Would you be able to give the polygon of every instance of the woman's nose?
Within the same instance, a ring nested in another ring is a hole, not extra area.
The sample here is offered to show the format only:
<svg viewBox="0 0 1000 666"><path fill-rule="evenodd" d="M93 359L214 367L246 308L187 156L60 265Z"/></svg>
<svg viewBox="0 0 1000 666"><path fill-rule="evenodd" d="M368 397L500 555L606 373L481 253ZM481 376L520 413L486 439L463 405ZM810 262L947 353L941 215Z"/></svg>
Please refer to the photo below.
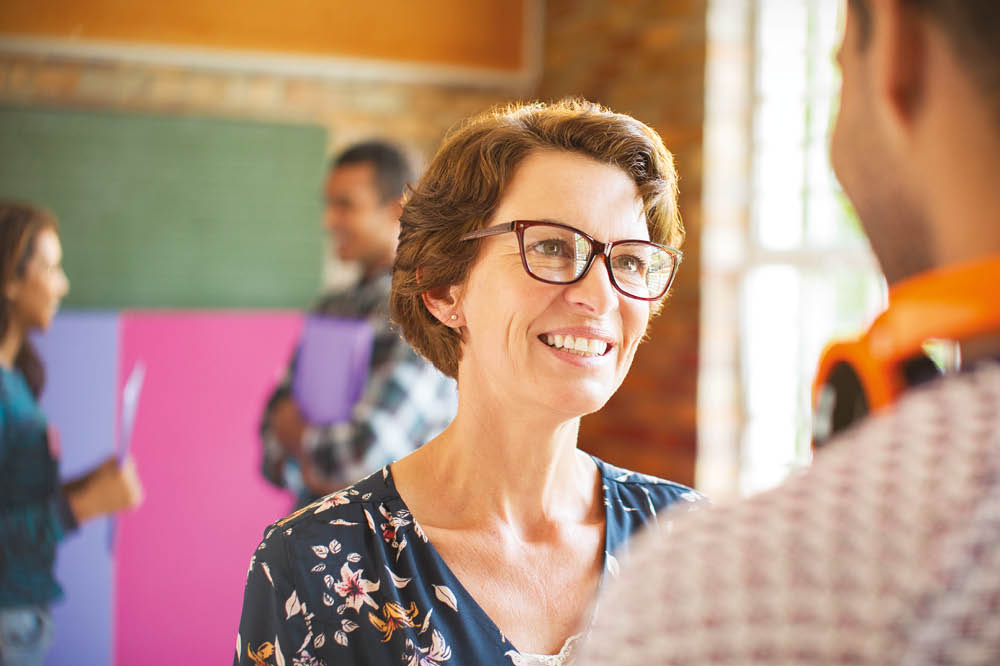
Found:
<svg viewBox="0 0 1000 666"><path fill-rule="evenodd" d="M611 282L611 278L603 255L597 255L594 259L587 273L578 281L567 286L566 297L572 304L582 307L595 314L602 314L611 310L617 305L618 293Z"/></svg>

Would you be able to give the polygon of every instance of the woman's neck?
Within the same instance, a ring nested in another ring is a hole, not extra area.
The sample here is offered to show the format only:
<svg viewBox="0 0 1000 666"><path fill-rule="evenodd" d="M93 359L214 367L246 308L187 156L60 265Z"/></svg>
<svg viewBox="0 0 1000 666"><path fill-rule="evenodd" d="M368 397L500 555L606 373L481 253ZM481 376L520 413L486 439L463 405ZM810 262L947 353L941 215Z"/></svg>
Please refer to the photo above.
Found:
<svg viewBox="0 0 1000 666"><path fill-rule="evenodd" d="M403 498L423 507L421 522L441 527L476 528L502 523L524 533L525 539L553 523L582 521L592 514L599 496L595 466L591 459L576 449L579 418L558 423L527 419L522 415L501 414L483 410L463 409L460 401L459 412L452 424L439 436L392 467ZM450 522L461 519L461 526ZM433 503L427 501L432 495L435 499Z"/></svg>
<svg viewBox="0 0 1000 666"><path fill-rule="evenodd" d="M12 324L10 324L6 333L0 340L0 366L10 369L14 364L20 351L24 341L24 334L20 329Z"/></svg>

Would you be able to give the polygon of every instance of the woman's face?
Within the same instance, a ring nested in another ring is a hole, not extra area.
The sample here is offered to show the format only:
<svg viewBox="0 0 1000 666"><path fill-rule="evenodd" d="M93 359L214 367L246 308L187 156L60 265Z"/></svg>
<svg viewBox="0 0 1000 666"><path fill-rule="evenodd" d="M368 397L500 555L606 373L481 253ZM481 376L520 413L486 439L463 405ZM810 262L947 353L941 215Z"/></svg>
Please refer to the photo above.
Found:
<svg viewBox="0 0 1000 666"><path fill-rule="evenodd" d="M567 419L598 410L615 392L629 370L636 349L645 332L650 314L650 302L629 298L612 287L603 256L596 257L586 277L571 285L544 284L528 275L522 266L517 235L509 233L486 238L465 284L456 289L458 309L464 323L463 353L459 371L459 384L465 391L473 382L477 390L493 403L506 404L515 412L530 404L542 404ZM570 225L601 241L649 238L641 199L633 180L621 169L572 152L541 150L531 154L519 165L489 225L518 220L545 220ZM588 352L582 354L565 348L567 336L587 341ZM551 345L561 335L564 348Z"/></svg>
<svg viewBox="0 0 1000 666"><path fill-rule="evenodd" d="M47 329L62 299L69 290L69 282L62 268L62 250L58 236L53 229L48 228L39 232L35 240L33 253L28 261L24 275L13 280L7 285L6 292L10 305L12 322L23 331L34 329Z"/></svg>

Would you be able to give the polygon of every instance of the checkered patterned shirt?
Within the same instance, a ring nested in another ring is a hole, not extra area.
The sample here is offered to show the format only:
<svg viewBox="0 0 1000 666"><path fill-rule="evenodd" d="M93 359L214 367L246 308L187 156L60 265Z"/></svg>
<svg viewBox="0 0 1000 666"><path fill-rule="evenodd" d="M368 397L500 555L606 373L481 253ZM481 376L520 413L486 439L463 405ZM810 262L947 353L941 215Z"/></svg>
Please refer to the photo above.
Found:
<svg viewBox="0 0 1000 666"><path fill-rule="evenodd" d="M362 396L353 409L349 420L325 425L307 427L303 439L304 448L315 464L316 469L332 484L345 486L404 456L441 432L451 422L457 408L456 383L443 375L408 346L388 320L388 297L391 285L391 275L387 273L365 281L349 289L326 296L313 310L316 314L367 320L375 332L369 374ZM270 423L272 409L277 402L290 396L297 358L296 353L283 379L270 398L261 423L260 431L264 449L263 469L265 477L277 485L286 486L286 478L278 472L285 453L273 433ZM300 505L316 499L306 495L300 498Z"/></svg>
<svg viewBox="0 0 1000 666"><path fill-rule="evenodd" d="M992 364L912 390L893 408L860 424L823 449L811 468L779 488L732 505L678 517L669 536L646 534L623 566L621 580L605 594L579 666L673 664L689 666L725 664L753 665L876 664L983 666L1000 664L1000 366Z"/></svg>

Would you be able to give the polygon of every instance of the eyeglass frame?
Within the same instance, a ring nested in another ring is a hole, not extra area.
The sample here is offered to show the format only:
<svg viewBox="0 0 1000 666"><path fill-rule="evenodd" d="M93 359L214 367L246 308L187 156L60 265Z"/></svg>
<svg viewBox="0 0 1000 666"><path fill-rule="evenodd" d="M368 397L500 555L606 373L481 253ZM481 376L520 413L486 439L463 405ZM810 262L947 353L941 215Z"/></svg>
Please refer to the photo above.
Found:
<svg viewBox="0 0 1000 666"><path fill-rule="evenodd" d="M611 285L620 293L627 297L650 302L660 300L668 293L677 274L684 254L676 248L642 239L627 239L604 242L599 241L588 234L570 225L542 220L513 220L513 221L490 226L467 233L461 237L460 241L476 240L512 232L516 232L523 269L530 277L544 283L559 285L575 284L587 276L598 254L603 254L606 267ZM585 267L579 276L569 281L556 281L543 278L533 273L529 267L525 252L523 234L525 229L540 225L558 227L582 236L590 243L591 249ZM628 293L618 284L611 262L610 251L617 245L636 242L648 244L663 250L675 259L670 277L661 293L654 297L643 297Z"/></svg>

